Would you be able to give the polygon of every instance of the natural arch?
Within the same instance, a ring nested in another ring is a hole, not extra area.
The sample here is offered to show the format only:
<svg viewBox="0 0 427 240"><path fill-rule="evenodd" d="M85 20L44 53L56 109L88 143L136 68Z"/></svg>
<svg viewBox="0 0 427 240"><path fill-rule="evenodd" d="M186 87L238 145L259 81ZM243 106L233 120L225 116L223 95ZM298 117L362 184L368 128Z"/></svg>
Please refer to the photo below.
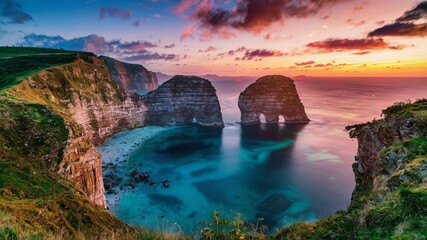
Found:
<svg viewBox="0 0 427 240"><path fill-rule="evenodd" d="M241 112L241 124L245 125L258 124L260 123L260 114L263 114L267 123L279 123L279 116L284 117L286 123L306 123L310 121L305 112L304 107L300 100L293 80L289 78L279 75L272 75L260 78L254 83L247 87L240 95L238 105Z"/></svg>

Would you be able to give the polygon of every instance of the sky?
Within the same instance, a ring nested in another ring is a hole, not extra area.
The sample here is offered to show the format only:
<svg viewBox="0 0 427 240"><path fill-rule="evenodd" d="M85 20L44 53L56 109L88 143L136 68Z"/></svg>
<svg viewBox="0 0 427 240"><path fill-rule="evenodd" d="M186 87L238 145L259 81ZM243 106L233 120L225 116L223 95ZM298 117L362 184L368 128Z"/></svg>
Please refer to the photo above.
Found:
<svg viewBox="0 0 427 240"><path fill-rule="evenodd" d="M370 77L427 77L427 1L411 0L227 0L63 0L0 0L0 46L36 46L89 51L97 54L110 56L123 61L141 64L151 70L168 74L240 76L258 76L270 74L321 76Z"/></svg>

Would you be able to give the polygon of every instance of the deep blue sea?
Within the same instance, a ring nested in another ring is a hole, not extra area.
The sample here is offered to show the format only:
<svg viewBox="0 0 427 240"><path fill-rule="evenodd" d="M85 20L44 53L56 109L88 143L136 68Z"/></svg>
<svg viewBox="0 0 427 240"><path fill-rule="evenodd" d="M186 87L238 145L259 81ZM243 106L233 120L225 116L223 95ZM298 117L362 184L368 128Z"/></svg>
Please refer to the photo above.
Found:
<svg viewBox="0 0 427 240"><path fill-rule="evenodd" d="M118 194L107 194L111 212L129 224L166 232L176 232L197 233L200 220L209 220L215 210L232 217L238 212L242 213L246 221L253 222L260 218L264 219L263 223L273 232L279 228L298 221L314 221L348 207L355 184L352 166L358 143L350 139L343 128L348 125L369 121L380 116L381 110L399 101L415 100L427 96L427 78L309 78L296 81L297 90L311 121L308 125L276 124L262 124L258 126L242 127L237 123L241 118L237 105L238 95L252 82L246 81L213 81L219 98L226 127L222 129L208 129L191 126L163 128L151 127L123 132L116 135L99 148L103 157L104 165L112 162L118 165L114 172L123 177L122 185L129 179L132 171L147 172L153 184L139 182L134 188L117 186ZM167 180L169 187L163 187L162 180Z"/></svg>

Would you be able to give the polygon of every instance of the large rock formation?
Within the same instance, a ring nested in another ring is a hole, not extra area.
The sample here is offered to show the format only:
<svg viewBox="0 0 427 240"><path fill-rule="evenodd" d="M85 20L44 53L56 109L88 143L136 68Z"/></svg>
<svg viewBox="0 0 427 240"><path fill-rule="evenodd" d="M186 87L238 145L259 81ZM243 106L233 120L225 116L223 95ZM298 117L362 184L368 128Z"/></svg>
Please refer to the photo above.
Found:
<svg viewBox="0 0 427 240"><path fill-rule="evenodd" d="M260 123L260 114L264 115L267 123L278 123L279 117L282 115L287 123L305 123L310 121L305 112L304 107L300 100L293 80L289 78L279 75L263 76L248 87L240 94L238 104L241 114L241 124L245 125L258 124Z"/></svg>
<svg viewBox="0 0 427 240"><path fill-rule="evenodd" d="M201 126L214 127L224 127L220 105L216 95L216 90L208 80L193 76L176 76L164 83L156 90L148 93L146 102L148 109L147 115L144 122L148 125L180 125L196 123Z"/></svg>
<svg viewBox="0 0 427 240"><path fill-rule="evenodd" d="M107 207L104 192L101 163L101 156L95 147L116 132L143 125L146 109L143 97L135 94L128 93L113 80L109 71L104 62L92 54L78 54L77 60L69 64L46 69L31 77L27 80L7 91L16 98L25 100L29 102L46 106L50 111L64 119L69 133L68 141L65 143L63 160L56 166L50 166L63 176L72 181L93 201L100 206Z"/></svg>
<svg viewBox="0 0 427 240"><path fill-rule="evenodd" d="M148 70L144 67L142 65L126 63L107 57L103 56L99 58L104 60L114 80L115 81L126 90L129 92L133 92L142 93L154 90L158 87L158 81L157 74Z"/></svg>

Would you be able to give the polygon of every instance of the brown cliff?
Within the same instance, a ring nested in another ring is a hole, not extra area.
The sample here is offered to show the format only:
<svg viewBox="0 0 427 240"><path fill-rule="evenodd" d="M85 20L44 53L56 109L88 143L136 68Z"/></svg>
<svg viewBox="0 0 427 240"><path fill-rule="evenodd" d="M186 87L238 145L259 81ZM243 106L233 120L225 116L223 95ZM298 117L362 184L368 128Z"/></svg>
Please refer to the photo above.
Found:
<svg viewBox="0 0 427 240"><path fill-rule="evenodd" d="M238 104L241 114L241 124L245 125L258 124L260 123L260 114L264 115L267 123L278 123L279 117L282 115L287 123L305 123L310 121L305 112L304 107L300 100L293 80L289 78L279 75L272 75L262 77L248 87L240 94Z"/></svg>
<svg viewBox="0 0 427 240"><path fill-rule="evenodd" d="M53 166L61 175L74 182L92 201L101 206L106 207L101 166L101 156L95 147L115 132L143 125L146 108L142 97L137 95L127 93L115 83L103 61L92 54L78 54L77 60L69 64L50 68L40 72L27 80L7 91L17 98L46 106L51 111L64 119L69 133L69 137L65 147L63 160L57 166Z"/></svg>
<svg viewBox="0 0 427 240"><path fill-rule="evenodd" d="M128 92L145 93L149 91L155 90L158 86L158 81L157 74L148 70L141 65L122 62L109 57L101 56L100 58L104 60L106 65L110 72L114 80Z"/></svg>

